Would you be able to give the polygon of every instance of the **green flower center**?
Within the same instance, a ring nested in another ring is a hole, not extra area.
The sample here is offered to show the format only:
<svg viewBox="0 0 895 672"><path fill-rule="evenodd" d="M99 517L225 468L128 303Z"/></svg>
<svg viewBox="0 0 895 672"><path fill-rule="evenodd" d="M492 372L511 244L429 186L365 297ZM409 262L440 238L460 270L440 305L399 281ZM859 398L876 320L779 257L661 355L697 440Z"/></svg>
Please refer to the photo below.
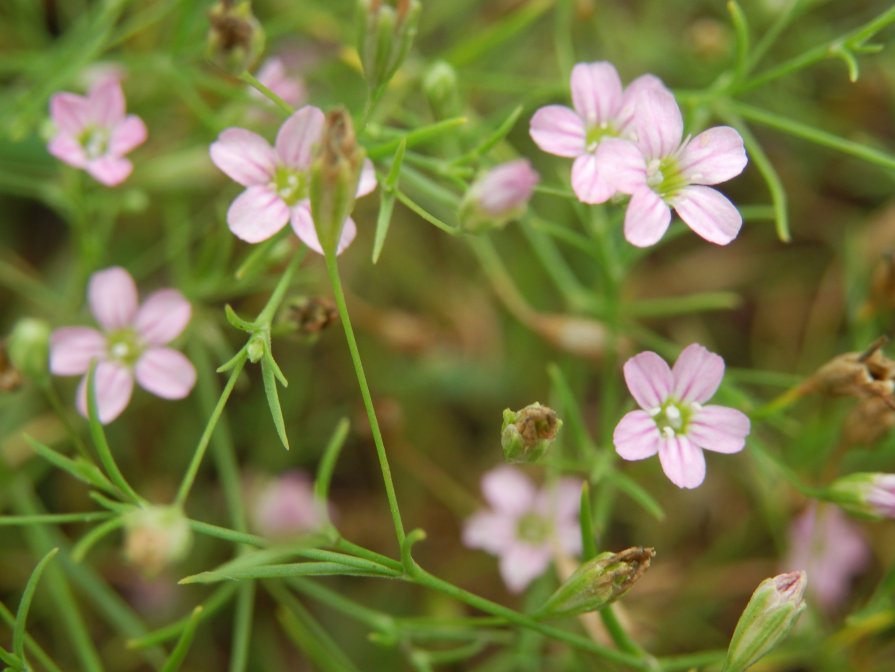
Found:
<svg viewBox="0 0 895 672"><path fill-rule="evenodd" d="M277 193L287 205L291 207L308 196L308 184L306 172L302 172L286 167L281 166L276 169L272 186Z"/></svg>
<svg viewBox="0 0 895 672"><path fill-rule="evenodd" d="M668 437L687 434L688 426L699 405L683 403L670 398L659 407L649 412L663 436Z"/></svg>
<svg viewBox="0 0 895 672"><path fill-rule="evenodd" d="M534 513L528 513L518 520L517 533L517 538L530 544L535 545L543 544L549 537L551 530L551 526L548 520Z"/></svg>
<svg viewBox="0 0 895 672"><path fill-rule="evenodd" d="M586 134L586 149L589 153L595 151L600 142L605 138L610 137L618 137L618 132L613 128L611 124L604 122L604 123L587 129Z"/></svg>
<svg viewBox="0 0 895 672"><path fill-rule="evenodd" d="M652 159L647 166L647 183L652 190L660 196L663 200L668 201L674 197L680 190L686 187L689 183L680 170L677 160L673 155L659 159Z"/></svg>
<svg viewBox="0 0 895 672"><path fill-rule="evenodd" d="M130 367L134 366L141 355L143 351L143 347L139 340L137 333L132 328L124 328L107 334L107 340L106 345L108 357L112 360Z"/></svg>
<svg viewBox="0 0 895 672"><path fill-rule="evenodd" d="M97 127L87 127L81 134L78 139L86 155L90 159L96 159L106 154L108 150L110 135L108 129Z"/></svg>

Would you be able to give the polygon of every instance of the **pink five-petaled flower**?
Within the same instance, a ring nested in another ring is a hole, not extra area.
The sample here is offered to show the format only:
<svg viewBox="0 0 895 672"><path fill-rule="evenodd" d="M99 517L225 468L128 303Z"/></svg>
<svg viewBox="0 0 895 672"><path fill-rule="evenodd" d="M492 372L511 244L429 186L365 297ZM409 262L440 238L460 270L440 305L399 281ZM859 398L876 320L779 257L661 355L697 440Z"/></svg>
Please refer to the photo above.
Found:
<svg viewBox="0 0 895 672"><path fill-rule="evenodd" d="M614 143L606 148L603 159L615 177L615 186L620 192L631 194L624 222L624 235L629 242L640 247L651 246L661 239L670 224L672 207L693 231L710 242L722 245L728 244L737 236L742 224L741 215L734 205L720 192L707 186L724 182L740 174L748 163L742 138L734 128L724 126L711 128L691 138L683 139L683 122L680 110L671 91L655 85L638 98L636 114L633 124L634 144Z"/></svg>
<svg viewBox="0 0 895 672"><path fill-rule="evenodd" d="M658 453L663 470L673 483L682 488L695 488L703 482L706 468L703 449L724 453L734 453L743 449L750 427L750 420L738 410L716 405L703 405L713 396L720 384L724 373L724 360L699 344L692 344L682 351L672 369L654 352L642 352L628 360L624 366L624 375L628 388L641 409L626 413L615 429L613 439L617 453L626 460L646 459Z"/></svg>
<svg viewBox="0 0 895 672"><path fill-rule="evenodd" d="M548 488L538 491L520 470L503 465L485 474L481 484L484 497L493 509L478 512L465 521L463 528L463 543L468 547L481 549L500 557L500 573L509 589L514 592L520 592L535 578L544 572L549 564L554 546L566 554L579 554L581 550L581 538L578 516L580 502L581 482L573 479L560 479L554 488Z"/></svg>
<svg viewBox="0 0 895 672"><path fill-rule="evenodd" d="M119 79L115 77L107 77L91 87L86 97L64 92L53 95L50 101L51 117L58 131L47 146L50 153L69 165L85 170L98 181L107 186L115 186L124 181L132 172L132 163L123 157L146 140L147 130L143 121L137 115L125 115L125 100Z"/></svg>
<svg viewBox="0 0 895 672"><path fill-rule="evenodd" d="M134 379L147 391L165 399L179 399L188 395L195 383L196 373L192 364L181 352L165 347L185 329L191 317L191 306L181 293L173 289L164 289L154 292L139 306L136 286L128 272L119 266L93 273L89 281L88 298L94 316L102 328L102 332L86 327L66 327L55 330L51 336L50 353L50 369L53 374L64 376L85 374L95 359L97 363L94 376L99 421L105 424L112 421L125 409L131 397ZM87 376L83 377L77 392L77 408L87 418Z"/></svg>
<svg viewBox="0 0 895 672"><path fill-rule="evenodd" d="M319 253L323 253L311 215L309 195L310 171L313 147L321 140L325 116L318 107L304 106L288 118L279 130L274 147L256 133L240 128L225 129L210 147L211 160L227 175L247 189L232 202L227 215L228 226L236 236L250 243L256 243L271 237L290 222L294 231L307 246ZM358 185L357 196L369 194L377 186L372 162L365 160ZM356 236L356 225L350 217L345 221L336 253L341 253Z"/></svg>
<svg viewBox="0 0 895 672"><path fill-rule="evenodd" d="M274 57L265 61L256 74L258 81L269 89L287 103L294 107L300 104L305 97L305 88L301 81L289 77L284 63L280 58ZM270 102L262 93L254 88L250 88L249 92L252 97L266 102Z"/></svg>
<svg viewBox="0 0 895 672"><path fill-rule="evenodd" d="M636 79L623 90L619 76L614 66L607 62L575 64L571 74L571 90L573 109L559 105L550 105L539 109L530 120L530 134L535 143L544 151L558 156L575 158L571 173L571 187L580 201L592 204L605 202L617 192L612 173L613 167L606 164L604 157L607 149L617 142L633 139L634 123L639 97L654 88L665 89L660 80L652 75L645 75Z"/></svg>

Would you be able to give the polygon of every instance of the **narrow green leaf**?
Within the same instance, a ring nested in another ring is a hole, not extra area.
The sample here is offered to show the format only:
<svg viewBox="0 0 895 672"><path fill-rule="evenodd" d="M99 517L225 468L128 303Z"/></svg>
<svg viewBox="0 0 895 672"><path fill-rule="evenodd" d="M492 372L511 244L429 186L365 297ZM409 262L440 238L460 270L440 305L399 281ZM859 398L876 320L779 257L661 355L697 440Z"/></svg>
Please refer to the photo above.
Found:
<svg viewBox="0 0 895 672"><path fill-rule="evenodd" d="M65 456L25 434L23 438L29 446L43 458L58 468L65 471L79 480L116 496L121 496L120 491L111 483L96 465L81 458L72 459Z"/></svg>
<svg viewBox="0 0 895 672"><path fill-rule="evenodd" d="M152 647L178 637L190 623L192 619L192 614L155 631L134 639L130 639L127 643L127 648L137 650ZM200 605L203 610L200 616L200 620L206 620L222 609L230 600L237 591L238 587L236 584L224 584L213 592L211 596Z"/></svg>
<svg viewBox="0 0 895 672"><path fill-rule="evenodd" d="M125 524L125 520L122 516L118 516L94 528L80 539L71 552L73 562L81 562L92 547L102 539L121 527Z"/></svg>
<svg viewBox="0 0 895 672"><path fill-rule="evenodd" d="M23 669L24 665L22 661L18 657L11 653L0 647L0 661L11 667L13 672Z"/></svg>
<svg viewBox="0 0 895 672"><path fill-rule="evenodd" d="M574 396L570 386L561 369L555 363L547 366L549 377L561 403L562 409L561 417L574 438L580 455L587 457L592 457L596 450L592 440L588 433L583 419L580 413L579 406Z"/></svg>
<svg viewBox="0 0 895 672"><path fill-rule="evenodd" d="M368 157L373 160L384 159L395 151L401 143L405 143L407 148L412 147L435 140L448 134L467 123L466 117L457 117L440 121L433 124L416 129L385 143L368 148L367 153Z"/></svg>
<svg viewBox="0 0 895 672"><path fill-rule="evenodd" d="M262 374L264 389L273 421L278 435L285 448L289 450L290 448L286 432L284 419L282 410L278 396L277 383L273 367L270 362L272 358L264 357L261 361Z"/></svg>
<svg viewBox="0 0 895 672"><path fill-rule="evenodd" d="M406 139L403 137L395 152L389 172L382 186L380 198L380 206L378 216L372 256L372 263L376 264L382 251L391 221L395 200L395 194L406 149Z"/></svg>
<svg viewBox="0 0 895 672"><path fill-rule="evenodd" d="M104 512L84 512L82 513L54 514L45 514L14 516L0 516L0 526L30 525L73 523L84 523L107 519L111 514Z"/></svg>
<svg viewBox="0 0 895 672"><path fill-rule="evenodd" d="M736 58L734 70L738 78L741 78L746 72L750 44L748 23L744 13L738 3L734 0L728 0L727 7L733 25L736 39Z"/></svg>
<svg viewBox="0 0 895 672"><path fill-rule="evenodd" d="M615 471L612 476L613 482L619 489L627 494L645 510L658 520L664 520L665 514L661 506L649 493L632 479L619 471Z"/></svg>
<svg viewBox="0 0 895 672"><path fill-rule="evenodd" d="M302 576L374 576L396 578L398 574L380 566L376 569L361 569L334 562L305 562L283 565L270 565L262 567L246 569L236 569L225 575L214 572L205 572L180 579L179 584L183 585L199 583L204 584L227 581L279 578Z"/></svg>
<svg viewBox="0 0 895 672"><path fill-rule="evenodd" d="M272 355L272 347L269 336L266 340L264 357L269 360L270 365L276 378L284 388L288 386L288 381Z"/></svg>
<svg viewBox="0 0 895 672"><path fill-rule="evenodd" d="M582 562L589 560L596 556L597 552L595 538L595 534L591 514L592 509L589 490L589 484L585 481L582 486L579 515L580 528L582 539Z"/></svg>
<svg viewBox="0 0 895 672"><path fill-rule="evenodd" d="M195 607L179 639L177 644L162 669L162 672L175 672L179 669L185 658L192 642L204 608L200 605Z"/></svg>
<svg viewBox="0 0 895 672"><path fill-rule="evenodd" d="M12 646L14 654L24 663L26 659L24 650L25 642L25 628L27 616L40 578L46 566L59 551L58 547L50 550L39 562L33 571L27 582L17 611L13 634Z"/></svg>
<svg viewBox="0 0 895 672"><path fill-rule="evenodd" d="M248 333L252 333L257 329L257 325L253 322L248 321L238 316L229 304L226 304L224 308L226 317L231 326L235 328Z"/></svg>
<svg viewBox="0 0 895 672"><path fill-rule="evenodd" d="M524 110L524 106L518 105L503 122L476 147L466 154L455 161L455 163L464 163L472 161L485 154L505 138L513 128Z"/></svg>
<svg viewBox="0 0 895 672"><path fill-rule="evenodd" d="M325 504L327 500L331 481L340 453L347 437L350 427L350 421L346 418L342 418L338 423L325 449L319 464L314 484L314 495L318 501Z"/></svg>

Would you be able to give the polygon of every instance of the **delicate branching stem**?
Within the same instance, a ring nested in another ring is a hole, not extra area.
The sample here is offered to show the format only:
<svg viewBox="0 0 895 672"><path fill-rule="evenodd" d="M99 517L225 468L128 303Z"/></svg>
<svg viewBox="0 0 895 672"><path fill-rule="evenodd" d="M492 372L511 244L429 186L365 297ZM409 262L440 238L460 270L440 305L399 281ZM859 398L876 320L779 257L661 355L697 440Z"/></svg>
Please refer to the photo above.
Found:
<svg viewBox="0 0 895 672"><path fill-rule="evenodd" d="M273 91L262 83L248 71L244 71L240 76L241 79L260 93L273 103L285 116L289 116L295 111L293 107Z"/></svg>

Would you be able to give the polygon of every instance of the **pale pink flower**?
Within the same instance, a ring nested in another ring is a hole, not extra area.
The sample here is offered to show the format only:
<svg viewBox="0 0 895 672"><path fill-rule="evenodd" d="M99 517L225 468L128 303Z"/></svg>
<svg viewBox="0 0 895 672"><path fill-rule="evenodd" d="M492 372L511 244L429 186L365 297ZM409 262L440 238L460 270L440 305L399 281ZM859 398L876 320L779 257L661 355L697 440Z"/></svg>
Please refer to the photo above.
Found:
<svg viewBox="0 0 895 672"><path fill-rule="evenodd" d="M729 244L737 235L742 225L741 215L734 205L720 192L705 185L714 185L729 180L742 172L748 162L742 139L735 129L725 126L711 128L693 137L683 138L683 122L680 110L672 94L665 87L652 87L638 98L636 116L633 122L634 144L613 143L604 150L604 161L615 177L615 186L620 192L631 194L624 222L624 233L627 240L640 248L652 245L661 239L671 222L671 207L691 229L706 240L721 245Z"/></svg>
<svg viewBox="0 0 895 672"><path fill-rule="evenodd" d="M526 159L519 159L498 165L483 175L470 186L461 207L461 221L465 230L475 231L496 225L501 225L522 215L534 189L540 178L539 174L531 168L530 162Z"/></svg>
<svg viewBox="0 0 895 672"><path fill-rule="evenodd" d="M544 151L558 156L574 158L571 174L572 189L580 201L591 204L605 202L617 192L613 174L614 167L605 163L604 154L614 143L634 139L634 121L639 98L642 94L654 88L665 89L660 80L652 75L640 76L623 90L619 76L614 66L607 62L575 64L570 78L573 109L559 105L550 105L539 109L530 120L530 134L535 143Z"/></svg>
<svg viewBox="0 0 895 672"><path fill-rule="evenodd" d="M787 570L804 570L810 578L808 591L825 611L832 610L846 600L850 592L852 579L866 568L870 560L870 551L866 540L857 527L836 507L812 504L792 523L789 536L790 546L782 567Z"/></svg>
<svg viewBox="0 0 895 672"><path fill-rule="evenodd" d="M262 535L273 538L301 535L321 529L327 519L327 512L314 496L312 481L305 473L298 471L289 471L263 485L254 495L250 505L251 517L254 528Z"/></svg>
<svg viewBox="0 0 895 672"><path fill-rule="evenodd" d="M106 186L115 186L124 181L132 172L132 163L123 157L146 140L147 130L143 121L137 115L125 115L125 100L120 81L114 77L107 77L90 88L88 95L84 97L70 93L57 93L50 99L50 112L57 131L48 146L49 152L69 165L86 170L93 177Z"/></svg>
<svg viewBox="0 0 895 672"><path fill-rule="evenodd" d="M225 129L209 149L212 160L226 175L247 188L232 202L227 215L228 226L236 236L250 243L255 243L268 239L290 222L294 231L307 246L319 253L323 253L311 216L309 194L310 169L313 149L321 138L325 116L318 107L304 106L288 118L279 130L274 147L256 133L240 128ZM369 194L376 186L375 172L371 161L365 159L356 196ZM336 253L341 253L356 236L355 222L349 217L343 227Z"/></svg>
<svg viewBox="0 0 895 672"><path fill-rule="evenodd" d="M500 573L511 592L520 592L535 578L543 573L550 563L554 547L566 554L580 554L582 542L578 518L582 482L572 479L560 479L553 488L537 490L521 470L507 466L501 466L485 474L482 480L482 492L491 509L478 512L464 522L462 538L465 546L482 549L500 558Z"/></svg>
<svg viewBox="0 0 895 672"><path fill-rule="evenodd" d="M275 57L266 60L255 75L260 82L292 107L298 106L305 98L305 89L303 83L298 79L289 77L283 61L279 58ZM265 96L254 88L250 88L250 95L254 98L269 102Z"/></svg>
<svg viewBox="0 0 895 672"><path fill-rule="evenodd" d="M50 347L50 371L58 376L85 375L93 361L97 362L94 377L99 420L104 424L112 421L126 408L132 394L134 379L146 390L164 399L179 399L188 396L196 380L196 372L191 362L181 353L165 346L185 330L191 316L191 306L181 293L173 289L162 289L150 295L139 306L137 290L131 275L121 267L113 267L92 274L88 287L88 298L92 312L102 331L86 327L64 327L52 332ZM77 392L77 408L87 418L87 377L83 376Z"/></svg>
<svg viewBox="0 0 895 672"><path fill-rule="evenodd" d="M743 449L751 425L748 417L738 410L716 405L703 405L714 395L722 380L725 368L723 359L697 343L683 349L672 369L654 352L642 352L628 360L624 366L624 375L628 388L641 409L627 413L615 428L613 439L617 453L625 460L642 460L658 454L663 471L676 486L683 488L695 488L704 481L706 467L703 449L723 453L735 453Z"/></svg>
<svg viewBox="0 0 895 672"><path fill-rule="evenodd" d="M866 501L868 505L877 515L888 518L895 518L895 474L876 474L866 495Z"/></svg>

